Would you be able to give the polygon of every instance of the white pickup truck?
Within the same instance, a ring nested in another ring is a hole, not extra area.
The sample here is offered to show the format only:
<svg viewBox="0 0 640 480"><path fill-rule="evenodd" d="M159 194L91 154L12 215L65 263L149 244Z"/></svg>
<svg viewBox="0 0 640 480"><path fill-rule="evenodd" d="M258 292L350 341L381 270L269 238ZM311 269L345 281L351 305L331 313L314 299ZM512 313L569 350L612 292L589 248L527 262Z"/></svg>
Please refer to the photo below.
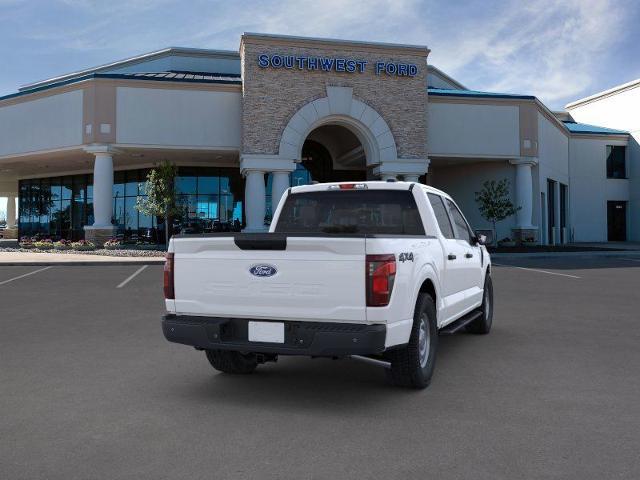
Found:
<svg viewBox="0 0 640 480"><path fill-rule="evenodd" d="M318 184L290 188L281 198L268 233L246 233L175 235L170 241L164 273L165 298L167 311L162 323L165 339L204 350L213 368L226 373L251 373L260 363L276 360L278 355L301 355L327 357L366 356L388 362L388 376L394 384L422 389L429 384L435 365L438 334L463 329L484 335L492 328L493 302L490 259L481 236L474 234L453 199L443 192L415 182L375 182Z"/></svg>

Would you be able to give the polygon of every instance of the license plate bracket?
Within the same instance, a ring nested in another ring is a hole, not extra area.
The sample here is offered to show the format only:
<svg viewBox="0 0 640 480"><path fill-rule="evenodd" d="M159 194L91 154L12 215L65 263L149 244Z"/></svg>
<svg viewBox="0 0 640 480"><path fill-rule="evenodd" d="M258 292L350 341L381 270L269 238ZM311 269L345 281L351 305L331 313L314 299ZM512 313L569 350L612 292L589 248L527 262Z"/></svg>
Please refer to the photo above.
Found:
<svg viewBox="0 0 640 480"><path fill-rule="evenodd" d="M285 340L284 335L285 330L283 322L272 322L250 321L248 323L248 339L250 342L271 343L278 343L283 344Z"/></svg>

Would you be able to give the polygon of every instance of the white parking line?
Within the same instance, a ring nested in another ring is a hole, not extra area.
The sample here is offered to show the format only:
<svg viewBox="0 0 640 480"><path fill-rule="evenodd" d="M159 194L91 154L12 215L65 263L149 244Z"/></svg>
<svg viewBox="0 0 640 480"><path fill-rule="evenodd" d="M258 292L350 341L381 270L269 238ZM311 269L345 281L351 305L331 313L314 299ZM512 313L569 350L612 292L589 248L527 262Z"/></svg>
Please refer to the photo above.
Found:
<svg viewBox="0 0 640 480"><path fill-rule="evenodd" d="M529 268L510 265L504 264L500 264L493 262L491 263L494 265L508 267L524 270L553 275L566 277L580 279L581 277L574 275L560 273L543 270Z"/></svg>
<svg viewBox="0 0 640 480"><path fill-rule="evenodd" d="M116 288L118 288L118 289L123 287L140 273L148 267L148 265L144 265L118 285Z"/></svg>
<svg viewBox="0 0 640 480"><path fill-rule="evenodd" d="M43 268L21 275L13 278L0 282L0 286L16 280L44 271L49 269L53 267L52 266L48 266Z"/></svg>

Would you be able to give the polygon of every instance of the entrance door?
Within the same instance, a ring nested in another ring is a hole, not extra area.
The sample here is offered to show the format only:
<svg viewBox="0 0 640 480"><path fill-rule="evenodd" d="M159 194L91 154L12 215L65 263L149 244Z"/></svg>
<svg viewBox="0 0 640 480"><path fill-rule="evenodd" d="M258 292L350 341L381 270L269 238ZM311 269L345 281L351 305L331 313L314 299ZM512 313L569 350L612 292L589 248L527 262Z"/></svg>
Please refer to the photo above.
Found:
<svg viewBox="0 0 640 480"><path fill-rule="evenodd" d="M623 201L608 201L607 206L608 241L626 241L626 220L627 202Z"/></svg>
<svg viewBox="0 0 640 480"><path fill-rule="evenodd" d="M555 184L556 182L548 179L547 182L547 236L548 244L553 244L557 243L557 239L554 236L554 229L556 225L556 217L555 213L556 207Z"/></svg>

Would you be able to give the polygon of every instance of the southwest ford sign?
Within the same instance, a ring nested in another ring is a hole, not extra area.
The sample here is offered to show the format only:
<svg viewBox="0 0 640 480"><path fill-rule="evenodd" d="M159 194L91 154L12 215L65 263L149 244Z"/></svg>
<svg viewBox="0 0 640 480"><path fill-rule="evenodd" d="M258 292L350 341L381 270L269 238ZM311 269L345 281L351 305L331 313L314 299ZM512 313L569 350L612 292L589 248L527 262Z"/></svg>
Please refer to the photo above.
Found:
<svg viewBox="0 0 640 480"><path fill-rule="evenodd" d="M262 68L266 68L315 71L340 72L355 74L359 74L364 73L367 69L372 68L376 75L384 74L389 76L412 77L417 74L417 65L411 64L377 61L369 68L368 61L331 57L313 57L289 55L271 54L260 54L258 57L258 65Z"/></svg>

